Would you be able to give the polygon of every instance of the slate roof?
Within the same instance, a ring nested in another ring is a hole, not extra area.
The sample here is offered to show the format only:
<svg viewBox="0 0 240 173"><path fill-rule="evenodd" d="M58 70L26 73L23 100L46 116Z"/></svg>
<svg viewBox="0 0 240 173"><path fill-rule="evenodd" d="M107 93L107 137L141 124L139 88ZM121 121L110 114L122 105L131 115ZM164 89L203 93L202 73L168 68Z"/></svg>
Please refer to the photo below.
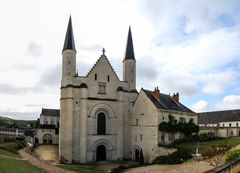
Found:
<svg viewBox="0 0 240 173"><path fill-rule="evenodd" d="M194 113L194 112L179 102L177 102L174 100L173 99L170 95L165 95L167 94L160 93L160 100L157 100L152 94L153 91L143 89L143 90L151 101L152 101L157 108L162 109L178 111L186 112L190 113Z"/></svg>
<svg viewBox="0 0 240 173"><path fill-rule="evenodd" d="M207 112L199 113L197 114L198 118L198 124L215 124L219 122L225 122L236 121L240 121L240 109L238 110L229 110L221 111Z"/></svg>
<svg viewBox="0 0 240 173"><path fill-rule="evenodd" d="M74 38L73 33L71 18L71 15L69 18L68 27L66 33L65 40L63 48L62 52L63 51L67 49L73 50L76 51L75 46Z"/></svg>
<svg viewBox="0 0 240 173"><path fill-rule="evenodd" d="M41 115L48 116L60 116L60 110L58 109L48 109L42 108Z"/></svg>
<svg viewBox="0 0 240 173"><path fill-rule="evenodd" d="M127 44L126 49L125 56L124 60L128 59L132 59L135 60L134 50L133 45L132 36L131 32L131 28L129 26L128 36L127 40Z"/></svg>

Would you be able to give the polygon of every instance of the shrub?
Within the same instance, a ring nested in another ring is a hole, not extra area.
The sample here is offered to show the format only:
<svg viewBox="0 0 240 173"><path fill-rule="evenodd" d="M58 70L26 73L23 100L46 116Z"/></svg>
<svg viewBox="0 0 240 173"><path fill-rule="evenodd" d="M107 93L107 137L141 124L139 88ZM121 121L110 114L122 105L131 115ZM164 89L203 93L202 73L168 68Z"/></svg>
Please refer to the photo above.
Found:
<svg viewBox="0 0 240 173"><path fill-rule="evenodd" d="M207 132L209 133L205 133L199 134L198 138L199 140L200 141L208 141L218 139L218 136L217 138L214 132Z"/></svg>
<svg viewBox="0 0 240 173"><path fill-rule="evenodd" d="M158 164L179 164L192 158L191 152L188 150L181 148L180 148L175 152L166 156L160 156L156 157L153 161L153 163Z"/></svg>
<svg viewBox="0 0 240 173"><path fill-rule="evenodd" d="M209 157L213 157L217 155L225 154L229 149L229 147L223 144L219 144L217 145L213 144L211 145L205 150L204 151L202 154L203 156L207 156L209 159Z"/></svg>
<svg viewBox="0 0 240 173"><path fill-rule="evenodd" d="M238 157L240 157L240 149L237 150L229 151L226 156L226 162L228 162Z"/></svg>

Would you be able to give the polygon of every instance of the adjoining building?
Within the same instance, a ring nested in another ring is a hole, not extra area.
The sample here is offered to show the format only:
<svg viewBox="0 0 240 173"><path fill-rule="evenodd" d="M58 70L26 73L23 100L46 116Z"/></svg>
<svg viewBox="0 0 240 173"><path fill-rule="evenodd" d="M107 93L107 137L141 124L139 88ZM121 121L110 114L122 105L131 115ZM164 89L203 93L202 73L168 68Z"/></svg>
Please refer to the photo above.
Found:
<svg viewBox="0 0 240 173"><path fill-rule="evenodd" d="M59 128L60 114L60 110L58 109L48 109L42 108L42 109L39 120L39 127L35 129L34 142L36 144L58 144L59 142Z"/></svg>
<svg viewBox="0 0 240 173"><path fill-rule="evenodd" d="M197 124L197 117L195 113L179 102L179 95L170 96L162 94L158 91L150 91L142 89L139 94L136 88L136 64L131 29L129 28L125 55L123 59L123 80L120 80L109 61L105 53L105 49L103 49L102 54L87 74L83 76L79 76L76 69L76 51L72 27L71 16L69 21L62 53L62 77L61 84L60 115L59 154L59 158L63 161L69 163L81 163L111 160L136 159L142 149L145 160L150 162L159 154L169 154L162 148L158 148L158 143L163 142L168 143L179 137L180 134L168 135L165 136L158 131L158 124L162 121L168 121L168 116L172 115L178 120L185 120L187 123L191 118Z"/></svg>
<svg viewBox="0 0 240 173"><path fill-rule="evenodd" d="M225 137L240 136L240 110L227 110L223 111L219 111L209 112L198 113L198 124L200 128L200 133L206 133L210 132L215 134L218 137Z"/></svg>
<svg viewBox="0 0 240 173"><path fill-rule="evenodd" d="M138 154L141 148L144 152L146 157L144 158L151 162L155 157L162 155L168 155L170 150L163 147L159 147L159 143L162 146L170 144L176 140L184 137L184 134L179 132L173 133L168 133L159 131L159 124L162 122L169 122L170 115L176 122L187 123L191 121L197 125L197 118L196 113L191 110L179 102L179 94L177 93L172 96L161 93L158 88L154 88L156 89L153 91L142 89L141 90L134 104L132 113L131 136L131 144L133 153L132 155L133 159L137 160Z"/></svg>

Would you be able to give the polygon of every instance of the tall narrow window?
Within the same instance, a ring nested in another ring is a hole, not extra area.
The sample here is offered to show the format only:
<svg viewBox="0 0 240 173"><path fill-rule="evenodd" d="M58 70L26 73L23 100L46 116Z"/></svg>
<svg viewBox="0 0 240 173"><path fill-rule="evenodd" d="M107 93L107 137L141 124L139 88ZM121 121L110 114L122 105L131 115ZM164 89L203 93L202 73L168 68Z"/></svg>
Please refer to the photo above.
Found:
<svg viewBox="0 0 240 173"><path fill-rule="evenodd" d="M101 113L98 114L97 121L97 133L98 135L102 135L106 134L106 118L105 114L101 112Z"/></svg>
<svg viewBox="0 0 240 173"><path fill-rule="evenodd" d="M97 74L95 74L95 80L97 80Z"/></svg>
<svg viewBox="0 0 240 173"><path fill-rule="evenodd" d="M110 80L110 76L108 74L107 79L108 83Z"/></svg>
<svg viewBox="0 0 240 173"><path fill-rule="evenodd" d="M136 127L138 124L138 119L136 119Z"/></svg>
<svg viewBox="0 0 240 173"><path fill-rule="evenodd" d="M142 133L140 136L140 141L142 141Z"/></svg>

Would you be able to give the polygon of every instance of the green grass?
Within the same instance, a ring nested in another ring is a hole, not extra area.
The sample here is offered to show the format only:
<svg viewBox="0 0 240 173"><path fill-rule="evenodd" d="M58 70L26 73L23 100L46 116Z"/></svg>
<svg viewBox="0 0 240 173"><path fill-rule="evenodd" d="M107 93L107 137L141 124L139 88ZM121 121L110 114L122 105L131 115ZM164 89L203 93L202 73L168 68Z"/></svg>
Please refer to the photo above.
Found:
<svg viewBox="0 0 240 173"><path fill-rule="evenodd" d="M24 160L20 160L20 159L19 155L5 150L4 149L0 149L0 173L43 173L45 172L40 169L31 165L31 164Z"/></svg>
<svg viewBox="0 0 240 173"><path fill-rule="evenodd" d="M240 144L240 137L234 137L232 138L224 139L210 140L212 141L203 142L199 142L199 153L204 154L206 151L207 153L208 148L212 145L219 146L225 145L231 148L235 146ZM185 143L177 145L178 147L190 150L194 153L195 153L195 150L197 146L197 142L192 142L194 143Z"/></svg>
<svg viewBox="0 0 240 173"><path fill-rule="evenodd" d="M0 143L0 148L3 148L4 150L4 148L9 150L16 151L23 148L24 146L21 142L15 141L14 142Z"/></svg>
<svg viewBox="0 0 240 173"><path fill-rule="evenodd" d="M73 164L69 165L65 164L67 165L61 165L59 166L65 169L71 170L81 173L105 173L105 171L97 169L95 165L83 164L78 165L76 164L77 165Z"/></svg>

